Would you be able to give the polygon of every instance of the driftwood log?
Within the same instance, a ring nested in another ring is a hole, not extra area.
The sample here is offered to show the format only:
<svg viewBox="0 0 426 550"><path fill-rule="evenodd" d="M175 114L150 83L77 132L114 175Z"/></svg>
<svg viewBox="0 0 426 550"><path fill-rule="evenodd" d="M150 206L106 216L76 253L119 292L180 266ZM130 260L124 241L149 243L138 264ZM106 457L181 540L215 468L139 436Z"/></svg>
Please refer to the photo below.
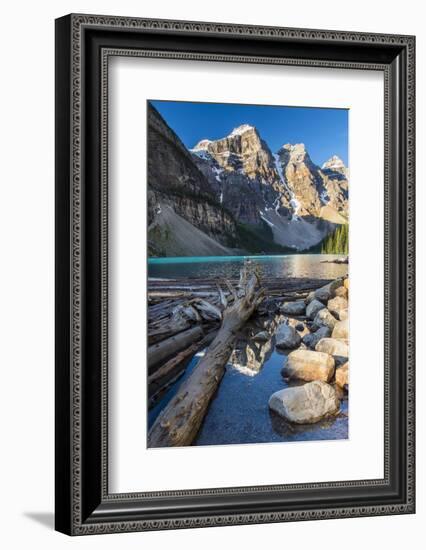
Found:
<svg viewBox="0 0 426 550"><path fill-rule="evenodd" d="M251 316L260 304L263 298L263 289L259 288L259 280L256 272L250 275L247 266L242 270L237 290L231 284L227 285L233 300L232 305L228 305L228 301L224 293L220 292L223 309L223 320L218 333L211 345L192 373L179 389L177 393L157 418L148 434L148 447L187 446L191 444L198 432L208 408L210 402L223 376L226 364L233 349L237 333Z"/></svg>
<svg viewBox="0 0 426 550"><path fill-rule="evenodd" d="M148 364L149 370L151 370L160 363L179 351L203 337L203 331L200 326L196 326L148 347Z"/></svg>
<svg viewBox="0 0 426 550"><path fill-rule="evenodd" d="M198 350L210 345L216 334L213 332L203 337L202 339L192 344L185 349L179 352L155 371L154 373L148 376L148 384L152 384L160 380L165 377L183 362L194 355Z"/></svg>
<svg viewBox="0 0 426 550"><path fill-rule="evenodd" d="M150 409L158 400L177 379L184 374L188 361L199 351L210 345L218 331L212 331L206 335L203 339L191 345L187 348L181 351L155 371L152 375L148 376L148 405Z"/></svg>

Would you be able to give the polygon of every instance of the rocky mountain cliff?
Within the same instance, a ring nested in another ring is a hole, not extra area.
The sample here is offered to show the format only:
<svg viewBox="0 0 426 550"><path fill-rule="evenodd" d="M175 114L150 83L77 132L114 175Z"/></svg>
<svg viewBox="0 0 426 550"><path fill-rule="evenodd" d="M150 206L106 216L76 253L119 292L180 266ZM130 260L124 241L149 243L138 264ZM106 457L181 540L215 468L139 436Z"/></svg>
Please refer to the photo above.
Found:
<svg viewBox="0 0 426 550"><path fill-rule="evenodd" d="M212 245L212 255L218 252L217 244L219 244L221 253L226 253L227 247L235 245L237 234L237 227L235 219L221 207L217 200L208 180L197 167L192 157L178 137L169 127L157 111L150 105L148 112L148 243L150 256L196 255L198 249L195 242L201 234L207 237L200 245L203 255L209 255L209 241ZM184 220L198 230L193 233L193 242L188 242L186 246L175 249L177 235L182 228L180 220ZM172 211L177 216L171 216Z"/></svg>
<svg viewBox="0 0 426 550"><path fill-rule="evenodd" d="M322 165L322 170L325 172L330 171L339 173L345 177L348 177L348 171L342 160L336 155L334 155L327 161Z"/></svg>
<svg viewBox="0 0 426 550"><path fill-rule="evenodd" d="M341 159L337 156L333 156L328 161L323 164L321 172L322 172L327 192L328 202L327 204L336 211L347 221L348 217L348 208L349 188L348 183L349 171Z"/></svg>
<svg viewBox="0 0 426 550"><path fill-rule="evenodd" d="M190 246L186 254L184 243L179 244L179 254L176 253L176 238L171 235L183 226L171 212L200 231L213 242L202 240L200 248L207 256L209 247L215 248L214 243L224 247L229 254L246 252L259 253L281 253L292 250L305 250L319 243L339 225L348 221L348 174L343 162L336 156L331 157L321 168L313 163L303 144L285 144L274 155L255 127L245 124L237 127L226 137L216 140L203 139L189 151L154 108L150 105L148 116L148 212L150 253L154 255L197 255ZM199 232L194 232L194 242L201 239Z"/></svg>
<svg viewBox="0 0 426 550"><path fill-rule="evenodd" d="M254 127L247 125L243 125L234 129L230 135L216 141L202 140L191 151L198 167L208 179L220 202L226 206L238 220L244 223L253 224L260 224L264 215L265 208L285 208L288 214L290 196L282 182L276 167L274 158L266 143L262 140Z"/></svg>

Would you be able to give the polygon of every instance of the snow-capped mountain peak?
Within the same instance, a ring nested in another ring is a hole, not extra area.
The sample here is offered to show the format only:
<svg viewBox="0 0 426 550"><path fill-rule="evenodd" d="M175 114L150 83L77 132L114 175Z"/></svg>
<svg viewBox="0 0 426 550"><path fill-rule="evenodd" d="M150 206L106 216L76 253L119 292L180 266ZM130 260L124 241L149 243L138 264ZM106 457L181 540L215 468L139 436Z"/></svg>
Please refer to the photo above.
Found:
<svg viewBox="0 0 426 550"><path fill-rule="evenodd" d="M151 107L148 126L156 131L149 134L149 175L151 183L149 198L149 224L163 223L167 205L181 218L221 245L248 251L247 243L253 243L254 249L268 253L284 252L282 246L305 250L317 244L339 224L346 223L348 211L348 178L335 168L344 165L336 155L330 158L322 169L312 161L305 145L286 143L274 155L256 128L248 124L239 125L228 135L219 139L203 138L189 151L156 110ZM158 236L154 226L150 236L153 248L158 255L169 250L176 254L172 231L179 231L178 219L168 221L167 231ZM209 240L208 250L214 256L217 251ZM286 127L281 130L285 137ZM187 251L193 253L192 247Z"/></svg>
<svg viewBox="0 0 426 550"><path fill-rule="evenodd" d="M210 143L212 143L211 140L207 139L203 139L197 143L197 144L190 150L194 152L199 151L205 151L207 150Z"/></svg>
<svg viewBox="0 0 426 550"><path fill-rule="evenodd" d="M251 131L256 129L252 126L248 124L243 124L233 129L231 133L228 135L231 136L242 135L248 131Z"/></svg>
<svg viewBox="0 0 426 550"><path fill-rule="evenodd" d="M344 163L340 157L336 155L334 155L329 159L322 165L322 169L327 169L341 172L345 172L346 171L346 167Z"/></svg>

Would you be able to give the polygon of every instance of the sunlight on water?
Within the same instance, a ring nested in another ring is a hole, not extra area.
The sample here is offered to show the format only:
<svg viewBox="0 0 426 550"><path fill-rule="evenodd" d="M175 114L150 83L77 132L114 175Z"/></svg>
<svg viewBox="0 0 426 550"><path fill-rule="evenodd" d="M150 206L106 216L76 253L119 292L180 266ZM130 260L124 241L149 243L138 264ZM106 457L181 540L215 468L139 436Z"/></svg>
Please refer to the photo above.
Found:
<svg viewBox="0 0 426 550"><path fill-rule="evenodd" d="M261 274L266 277L301 277L325 279L346 275L348 271L348 264L330 263L336 259L342 260L345 256L331 255L315 255L293 254L295 255L271 256L239 256L205 257L163 258L149 258L148 263L148 275L152 278L177 278L181 277L194 278L224 277L229 278L238 277L241 268L245 260L249 259L254 265L259 267Z"/></svg>

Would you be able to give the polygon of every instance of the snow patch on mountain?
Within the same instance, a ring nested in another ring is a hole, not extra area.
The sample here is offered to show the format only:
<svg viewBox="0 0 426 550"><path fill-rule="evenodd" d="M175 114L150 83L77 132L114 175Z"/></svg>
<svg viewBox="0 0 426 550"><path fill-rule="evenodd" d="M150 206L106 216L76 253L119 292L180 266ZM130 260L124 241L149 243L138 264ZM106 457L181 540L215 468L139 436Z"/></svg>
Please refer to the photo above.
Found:
<svg viewBox="0 0 426 550"><path fill-rule="evenodd" d="M222 181L220 176L224 171L224 169L216 166L212 166L212 170L215 176L215 179L219 182L221 182Z"/></svg>
<svg viewBox="0 0 426 550"><path fill-rule="evenodd" d="M322 203L324 206L328 204L329 200L330 200L326 190L323 190L320 195L320 199Z"/></svg>
<svg viewBox="0 0 426 550"><path fill-rule="evenodd" d="M212 143L212 141L208 139L204 139L200 141L190 150L193 152L201 151L205 151L207 150L210 143Z"/></svg>
<svg viewBox="0 0 426 550"><path fill-rule="evenodd" d="M322 169L325 170L330 170L341 173L342 174L347 175L347 169L343 161L339 156L335 155L333 155L333 156L324 163L323 162Z"/></svg>
<svg viewBox="0 0 426 550"><path fill-rule="evenodd" d="M259 214L262 220L266 222L271 228L274 227L274 223L267 219L262 211L259 211Z"/></svg>
<svg viewBox="0 0 426 550"><path fill-rule="evenodd" d="M195 149L190 149L190 152L202 159L208 161L212 158L210 154L209 154L207 150L199 149L197 149L193 148Z"/></svg>
<svg viewBox="0 0 426 550"><path fill-rule="evenodd" d="M243 135L245 132L256 129L254 127L248 124L243 124L233 129L229 136Z"/></svg>

